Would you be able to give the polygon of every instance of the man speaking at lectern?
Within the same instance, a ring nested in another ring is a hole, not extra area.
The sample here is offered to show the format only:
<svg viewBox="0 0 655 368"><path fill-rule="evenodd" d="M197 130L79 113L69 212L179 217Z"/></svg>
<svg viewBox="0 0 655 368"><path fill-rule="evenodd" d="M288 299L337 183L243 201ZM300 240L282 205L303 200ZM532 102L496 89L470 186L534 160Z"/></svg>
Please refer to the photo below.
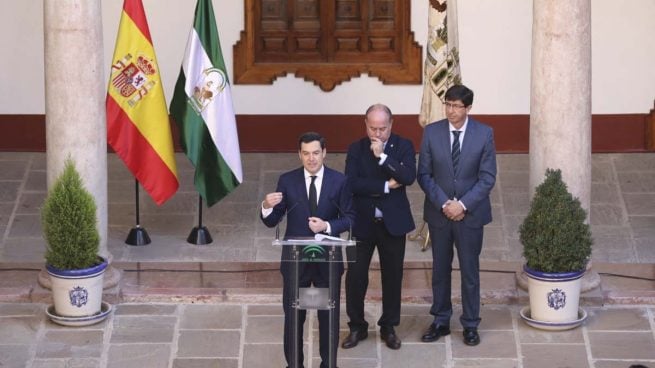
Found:
<svg viewBox="0 0 655 368"><path fill-rule="evenodd" d="M276 192L266 194L261 209L261 219L268 228L277 226L286 214L287 220L285 239L313 237L318 233L336 236L351 229L354 221L354 212L352 208L352 195L347 184L346 177L341 173L327 167L322 163L326 155L325 139L317 133L309 132L301 135L298 142L299 148L299 156L303 166L283 174L279 177ZM292 263L284 261L290 259L288 247L283 247L280 269L283 277L283 307L285 315L284 326L284 353L288 365L293 368L292 344L296 343L298 354L297 367L303 367L303 352L302 345L303 327L306 317L306 310L299 310L298 339L294 343L292 325L293 312L292 308L294 292L291 288L292 282ZM299 266L299 287L313 286L323 288L329 287L328 262L301 262ZM318 310L321 368L328 368L329 356L329 310ZM333 352L332 361L336 363L336 355L339 333L339 322L340 284L344 265L340 262L335 266L336 272L332 281L337 286L334 293L330 296L335 303L334 318L336 322L333 327Z"/></svg>

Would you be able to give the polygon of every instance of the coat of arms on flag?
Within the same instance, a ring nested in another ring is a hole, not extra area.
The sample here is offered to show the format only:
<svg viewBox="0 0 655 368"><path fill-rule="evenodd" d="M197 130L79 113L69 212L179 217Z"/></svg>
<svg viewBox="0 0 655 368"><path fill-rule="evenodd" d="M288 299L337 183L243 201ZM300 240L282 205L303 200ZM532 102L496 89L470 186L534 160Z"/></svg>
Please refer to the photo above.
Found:
<svg viewBox="0 0 655 368"><path fill-rule="evenodd" d="M128 98L138 91L139 93L128 101L129 106L133 106L155 86L156 80L150 76L155 75L157 71L153 62L143 55L139 55L136 60L136 63L132 62L132 55L128 53L125 57L113 64L111 68L112 72L111 80L111 84L123 97Z"/></svg>
<svg viewBox="0 0 655 368"><path fill-rule="evenodd" d="M224 72L218 68L212 67L204 70L197 78L193 92L193 96L188 99L189 102L197 114L201 114L204 109L210 104L214 97L223 92L224 89L227 84L227 78Z"/></svg>

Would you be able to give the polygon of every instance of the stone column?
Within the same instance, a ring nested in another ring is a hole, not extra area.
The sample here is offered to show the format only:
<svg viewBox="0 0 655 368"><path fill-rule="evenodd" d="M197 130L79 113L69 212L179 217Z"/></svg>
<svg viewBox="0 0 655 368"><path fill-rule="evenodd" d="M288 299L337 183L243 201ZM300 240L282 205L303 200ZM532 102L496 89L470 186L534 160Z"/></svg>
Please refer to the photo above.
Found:
<svg viewBox="0 0 655 368"><path fill-rule="evenodd" d="M100 235L100 255L109 259L110 255L107 248L107 148L105 102L107 81L104 70L101 0L50 0L44 2L45 70L46 145L47 159L47 183L49 189L63 170L65 161L69 156L73 159L87 190L95 197L97 208L98 227Z"/></svg>
<svg viewBox="0 0 655 368"><path fill-rule="evenodd" d="M533 7L530 136L530 182L531 198L534 193L534 188L542 182L547 168L561 169L563 178L572 194L580 199L583 209L590 210L591 170L591 0L533 0Z"/></svg>
<svg viewBox="0 0 655 368"><path fill-rule="evenodd" d="M589 218L590 213L591 171L591 0L533 0L532 56L531 65L530 162L530 199L534 194L536 187L544 181L546 168L561 169L563 179L574 197L578 197ZM583 292L592 289L599 285L600 279L597 273L588 271L583 280ZM523 275L519 279L519 284L527 289L527 282Z"/></svg>

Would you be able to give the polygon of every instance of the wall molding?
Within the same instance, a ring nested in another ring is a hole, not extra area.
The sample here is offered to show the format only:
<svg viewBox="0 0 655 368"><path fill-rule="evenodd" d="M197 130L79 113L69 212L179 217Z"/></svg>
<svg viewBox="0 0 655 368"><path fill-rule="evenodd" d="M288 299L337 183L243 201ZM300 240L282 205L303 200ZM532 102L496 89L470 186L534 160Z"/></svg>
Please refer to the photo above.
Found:
<svg viewBox="0 0 655 368"><path fill-rule="evenodd" d="M310 130L317 131L326 137L328 150L332 152L345 152L350 143L364 135L363 115L237 115L237 122L241 152L294 152L297 148L297 137L303 132ZM598 114L592 116L592 153L613 152L641 152L653 150L652 143L652 116L648 114ZM0 115L0 151L37 152L44 152L46 148L45 129L45 115L6 115ZM501 153L527 153L529 141L529 114L517 114L515 115L471 115L494 128L497 151ZM394 116L394 131L412 140L418 151L423 130L418 123L418 116L413 114ZM172 124L176 149L180 150L177 137L177 127Z"/></svg>

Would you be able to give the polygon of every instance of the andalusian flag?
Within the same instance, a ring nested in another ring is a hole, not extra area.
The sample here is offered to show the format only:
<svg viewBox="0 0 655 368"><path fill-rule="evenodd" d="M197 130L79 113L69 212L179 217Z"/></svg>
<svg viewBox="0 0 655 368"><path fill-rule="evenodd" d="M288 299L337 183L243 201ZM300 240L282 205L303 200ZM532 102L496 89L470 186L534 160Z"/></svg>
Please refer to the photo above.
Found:
<svg viewBox="0 0 655 368"><path fill-rule="evenodd" d="M176 85L170 108L171 114L179 126L181 143L188 157L196 168L194 182L198 191L209 207L215 204L238 186L242 181L242 170L238 137L229 81L223 59L217 30L211 0L198 0L196 7L194 24L189 35L182 67Z"/></svg>
<svg viewBox="0 0 655 368"><path fill-rule="evenodd" d="M107 113L108 142L148 193L159 206L175 193L179 186L168 114L157 62L146 18L141 0L125 0L123 7L111 69L106 105Z"/></svg>

